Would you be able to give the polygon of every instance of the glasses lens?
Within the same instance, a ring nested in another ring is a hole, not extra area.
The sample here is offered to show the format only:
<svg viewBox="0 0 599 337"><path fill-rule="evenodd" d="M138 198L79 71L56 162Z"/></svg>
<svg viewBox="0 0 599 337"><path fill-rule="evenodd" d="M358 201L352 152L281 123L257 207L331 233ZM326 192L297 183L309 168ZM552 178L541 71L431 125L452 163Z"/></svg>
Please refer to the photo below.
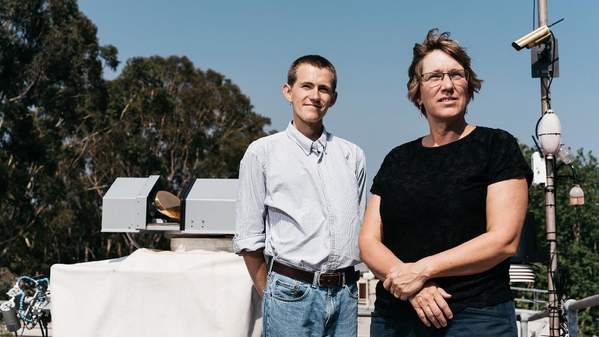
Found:
<svg viewBox="0 0 599 337"><path fill-rule="evenodd" d="M436 82L441 81L444 75L443 73L439 72L433 72L424 74L423 75L422 77L425 82Z"/></svg>
<svg viewBox="0 0 599 337"><path fill-rule="evenodd" d="M453 71L449 73L449 75L452 81L460 81L465 80L466 76L465 72L460 70L461 71Z"/></svg>

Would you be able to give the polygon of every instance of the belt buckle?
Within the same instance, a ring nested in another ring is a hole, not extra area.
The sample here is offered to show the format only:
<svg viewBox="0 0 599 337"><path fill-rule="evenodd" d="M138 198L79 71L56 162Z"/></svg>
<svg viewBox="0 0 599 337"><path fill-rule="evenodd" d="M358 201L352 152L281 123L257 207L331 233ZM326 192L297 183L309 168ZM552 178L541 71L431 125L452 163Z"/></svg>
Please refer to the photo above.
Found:
<svg viewBox="0 0 599 337"><path fill-rule="evenodd" d="M336 280L336 286L342 286L346 284L345 273L341 273L337 272L326 273L316 272L315 274L315 278L317 278L317 284L320 288L322 286L321 281L321 277L330 278L335 278ZM341 281L341 284L339 284L339 281Z"/></svg>
<svg viewBox="0 0 599 337"><path fill-rule="evenodd" d="M314 287L319 287L321 286L320 282L320 278L321 272L319 271L315 271L313 275L313 281L312 283Z"/></svg>

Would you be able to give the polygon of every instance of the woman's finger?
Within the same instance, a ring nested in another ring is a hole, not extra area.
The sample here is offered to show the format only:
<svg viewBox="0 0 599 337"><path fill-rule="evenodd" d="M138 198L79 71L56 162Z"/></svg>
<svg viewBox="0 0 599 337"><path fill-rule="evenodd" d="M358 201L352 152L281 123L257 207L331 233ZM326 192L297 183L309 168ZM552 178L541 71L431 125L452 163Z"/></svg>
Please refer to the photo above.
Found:
<svg viewBox="0 0 599 337"><path fill-rule="evenodd" d="M437 294L434 298L435 303L437 307L441 310L443 315L444 315L444 318L450 319L454 318L451 310L448 304L440 293L437 293Z"/></svg>
<svg viewBox="0 0 599 337"><path fill-rule="evenodd" d="M421 307L415 306L414 305L415 312L416 310L417 315L422 322L425 326L430 327L431 325L424 312Z"/></svg>
<svg viewBox="0 0 599 337"><path fill-rule="evenodd" d="M451 298L452 296L452 295L448 293L442 288L437 286L437 290L438 290L442 297L447 298Z"/></svg>
<svg viewBox="0 0 599 337"><path fill-rule="evenodd" d="M436 328L440 328L442 326L435 315L431 309L428 305L424 305L422 308L425 314L428 319Z"/></svg>
<svg viewBox="0 0 599 337"><path fill-rule="evenodd" d="M386 277L383 283L383 287L387 290L391 292L390 289L390 287L392 283L390 278L388 277Z"/></svg>

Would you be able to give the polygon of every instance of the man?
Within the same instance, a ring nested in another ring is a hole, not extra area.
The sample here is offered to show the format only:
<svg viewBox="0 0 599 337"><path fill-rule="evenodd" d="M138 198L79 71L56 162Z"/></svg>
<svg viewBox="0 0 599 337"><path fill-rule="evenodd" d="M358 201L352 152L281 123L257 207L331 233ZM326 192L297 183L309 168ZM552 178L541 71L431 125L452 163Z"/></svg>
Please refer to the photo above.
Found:
<svg viewBox="0 0 599 337"><path fill-rule="evenodd" d="M289 70L287 83L282 86L283 95L290 102L293 112L292 121L285 131L259 139L249 146L240 164L240 189L237 211L234 251L243 257L255 287L264 296L263 309L264 337L323 336L357 336L357 275L353 266L359 262L357 239L365 205L365 160L363 151L357 146L326 131L322 123L327 110L336 103L336 70L329 61L319 55L306 55L294 61ZM267 265L264 254L271 260Z"/></svg>

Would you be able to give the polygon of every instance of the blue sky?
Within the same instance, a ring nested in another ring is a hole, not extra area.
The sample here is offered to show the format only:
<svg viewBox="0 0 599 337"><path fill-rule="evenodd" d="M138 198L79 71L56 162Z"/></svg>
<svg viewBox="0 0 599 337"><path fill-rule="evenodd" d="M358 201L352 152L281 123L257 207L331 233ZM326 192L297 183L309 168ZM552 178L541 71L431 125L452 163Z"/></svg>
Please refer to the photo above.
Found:
<svg viewBox="0 0 599 337"><path fill-rule="evenodd" d="M292 112L280 92L289 64L300 55L318 53L335 63L339 76L337 104L327 114L324 122L330 131L361 146L366 153L370 178L374 176L387 152L397 145L427 134L427 123L406 97L407 72L414 43L422 41L429 29L435 27L448 32L467 49L473 61L473 68L484 81L482 89L469 106L468 121L474 124L506 129L524 143L531 145L531 135L540 112L540 83L530 77L530 51L516 52L511 46L512 41L532 30L533 0L477 1L267 1L260 0L244 1L148 1L80 0L80 8L97 26L100 43L116 45L122 62L133 56L170 55L186 55L200 69L213 69L232 79L251 100L256 112L272 118L270 129L285 129ZM549 23L565 16L565 21L552 28L559 41L560 75L552 84L552 105L562 121L562 141L574 149L583 148L599 154L599 111L595 104L599 67L595 62L599 49L596 21L599 16L599 2L592 0L566 1L549 0ZM104 73L107 78L115 77L116 73Z"/></svg>

